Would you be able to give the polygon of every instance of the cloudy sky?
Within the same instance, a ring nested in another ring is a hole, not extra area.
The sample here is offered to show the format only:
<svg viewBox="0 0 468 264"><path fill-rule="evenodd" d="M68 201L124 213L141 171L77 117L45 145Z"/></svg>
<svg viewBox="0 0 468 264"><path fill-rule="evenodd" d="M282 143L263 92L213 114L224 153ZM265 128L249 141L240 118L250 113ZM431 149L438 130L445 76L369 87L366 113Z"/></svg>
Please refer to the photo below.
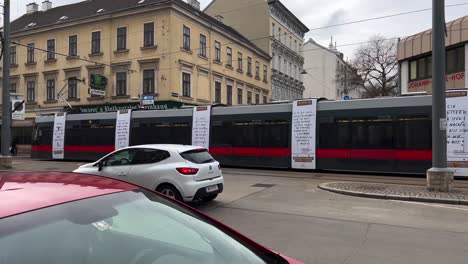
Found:
<svg viewBox="0 0 468 264"><path fill-rule="evenodd" d="M306 25L312 29L328 25L342 23L364 19L423 9L431 7L432 0L317 0L280 0ZM331 35L337 43L338 49L351 58L354 51L358 45L347 45L349 44L367 41L371 36L380 35L385 38L402 37L416 33L427 29L431 27L431 11L423 12L362 23L318 30L312 30L306 35L306 39L312 38L319 43L326 46L330 43ZM468 15L468 5L452 7L446 8L446 17L448 21L467 15ZM26 5L34 0L12 0L12 18L15 18L25 13ZM51 0L54 6L78 2L83 0ZM446 5L464 3L468 3L468 0L446 0ZM202 9L212 0L201 0ZM42 0L35 0L38 4ZM253 2L259 1L257 0L250 0Z"/></svg>

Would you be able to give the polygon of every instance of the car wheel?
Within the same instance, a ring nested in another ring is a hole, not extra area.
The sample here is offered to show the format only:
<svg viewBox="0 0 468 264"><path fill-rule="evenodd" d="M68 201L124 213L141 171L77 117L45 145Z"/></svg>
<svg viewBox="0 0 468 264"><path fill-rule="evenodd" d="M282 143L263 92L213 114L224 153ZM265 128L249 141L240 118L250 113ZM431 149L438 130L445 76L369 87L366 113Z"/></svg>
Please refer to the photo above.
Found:
<svg viewBox="0 0 468 264"><path fill-rule="evenodd" d="M215 194L201 198L204 202L208 202L212 201L217 198L218 194Z"/></svg>
<svg viewBox="0 0 468 264"><path fill-rule="evenodd" d="M175 187L167 184L160 186L155 190L167 196L177 200L179 201L183 201L180 193Z"/></svg>

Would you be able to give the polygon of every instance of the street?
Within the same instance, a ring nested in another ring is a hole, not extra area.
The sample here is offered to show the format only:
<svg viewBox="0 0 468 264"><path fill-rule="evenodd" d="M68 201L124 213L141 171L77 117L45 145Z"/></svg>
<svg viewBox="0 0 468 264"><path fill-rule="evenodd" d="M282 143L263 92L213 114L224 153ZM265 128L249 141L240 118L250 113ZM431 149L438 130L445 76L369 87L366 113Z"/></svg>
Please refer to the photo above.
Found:
<svg viewBox="0 0 468 264"><path fill-rule="evenodd" d="M443 262L456 263L466 263L468 238L468 207L410 202L370 199L340 195L318 189L317 185L326 182L346 180L424 185L425 179L421 178L360 175L281 171L226 168L224 172L225 180L225 191L213 202L205 204L196 203L191 205L241 232L268 247L308 263L439 263ZM15 159L14 164L18 170L56 170L69 171L75 168L80 162L62 162L34 161L27 159ZM457 188L468 188L468 181L456 181Z"/></svg>

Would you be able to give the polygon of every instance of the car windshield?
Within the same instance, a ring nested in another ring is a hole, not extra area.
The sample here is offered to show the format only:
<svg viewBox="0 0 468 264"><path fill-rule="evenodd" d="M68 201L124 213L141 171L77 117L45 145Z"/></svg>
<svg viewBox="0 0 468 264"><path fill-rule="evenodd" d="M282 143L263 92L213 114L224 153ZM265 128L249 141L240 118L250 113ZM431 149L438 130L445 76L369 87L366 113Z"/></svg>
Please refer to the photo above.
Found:
<svg viewBox="0 0 468 264"><path fill-rule="evenodd" d="M72 202L1 219L0 224L0 263L17 264L23 263L76 264L94 263L99 264L167 264L172 263L177 264L200 263L209 264L236 263L266 263L261 257L244 245L191 212L153 193L143 190L137 190L113 194Z"/></svg>
<svg viewBox="0 0 468 264"><path fill-rule="evenodd" d="M180 155L185 159L196 164L200 164L213 162L214 160L213 158L206 149L194 149L196 150L192 150L181 153Z"/></svg>

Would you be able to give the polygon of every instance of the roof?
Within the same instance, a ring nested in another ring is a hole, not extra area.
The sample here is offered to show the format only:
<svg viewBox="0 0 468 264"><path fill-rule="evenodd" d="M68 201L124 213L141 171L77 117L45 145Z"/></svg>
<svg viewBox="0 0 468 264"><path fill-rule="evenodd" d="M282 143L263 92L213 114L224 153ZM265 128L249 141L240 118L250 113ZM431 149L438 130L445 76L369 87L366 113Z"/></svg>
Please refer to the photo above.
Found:
<svg viewBox="0 0 468 264"><path fill-rule="evenodd" d="M194 8L182 0L145 0L140 4L141 0L86 0L78 3L60 6L44 11L38 11L31 14L25 14L11 23L11 31L13 34L23 32L53 25L70 23L89 18L101 16L105 14L111 14L124 11L131 9L143 9L149 6L168 4L175 4L208 22L215 25L241 40L241 42L253 47L261 55L270 58L269 54L265 52L244 36L234 29L201 11ZM26 27L32 23L36 24L32 27ZM97 13L99 9L104 9L104 11ZM65 16L67 18L63 20L59 19Z"/></svg>
<svg viewBox="0 0 468 264"><path fill-rule="evenodd" d="M268 4L271 5L277 5L278 7L279 8L283 10L291 16L295 20L298 25L300 25L304 33L306 33L310 31L310 29L298 18L279 0L268 0Z"/></svg>
<svg viewBox="0 0 468 264"><path fill-rule="evenodd" d="M413 35L405 37L398 42L398 60L401 61L405 60L425 54L432 52L432 28ZM446 47L457 45L468 42L468 31L466 30L468 27L468 15L446 23L446 30L447 35L445 43Z"/></svg>
<svg viewBox="0 0 468 264"><path fill-rule="evenodd" d="M149 144L145 145L140 145L128 147L129 148L145 148L156 149L172 151L179 152L183 152L201 148L202 147L196 146L187 145L167 144Z"/></svg>
<svg viewBox="0 0 468 264"><path fill-rule="evenodd" d="M103 177L80 174L60 172L28 172L26 173L10 173L0 174L0 219L6 217L60 204L93 197L125 191L138 189L140 187L108 178Z"/></svg>

